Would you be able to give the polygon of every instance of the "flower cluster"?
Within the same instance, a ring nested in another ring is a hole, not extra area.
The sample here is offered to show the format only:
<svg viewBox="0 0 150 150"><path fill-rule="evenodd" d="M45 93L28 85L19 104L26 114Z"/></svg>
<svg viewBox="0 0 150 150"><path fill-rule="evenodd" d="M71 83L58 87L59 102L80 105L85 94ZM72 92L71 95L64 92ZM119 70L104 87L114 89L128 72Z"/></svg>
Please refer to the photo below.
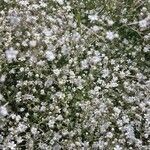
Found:
<svg viewBox="0 0 150 150"><path fill-rule="evenodd" d="M148 10L149 0L139 1L134 0L130 1L123 0L121 1L113 0L109 1L89 0L85 1L53 0L15 0L11 1L7 0L1 0L0 5L0 149L7 150L64 150L131 150L135 149L144 150L150 150L150 66L149 60L150 56L150 47L149 43L150 37L149 29L150 25L150 14Z"/></svg>

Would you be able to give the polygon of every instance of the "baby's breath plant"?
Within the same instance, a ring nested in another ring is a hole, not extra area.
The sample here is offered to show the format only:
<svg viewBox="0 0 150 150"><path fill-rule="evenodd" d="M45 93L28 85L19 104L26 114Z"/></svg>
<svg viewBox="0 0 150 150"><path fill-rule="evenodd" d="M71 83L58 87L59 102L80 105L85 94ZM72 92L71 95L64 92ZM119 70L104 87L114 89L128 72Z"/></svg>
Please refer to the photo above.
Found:
<svg viewBox="0 0 150 150"><path fill-rule="evenodd" d="M150 14L149 10L150 0L79 0L1 0L0 3L0 149L5 150L109 150L150 150L150 84L150 47L149 43L150 37Z"/></svg>

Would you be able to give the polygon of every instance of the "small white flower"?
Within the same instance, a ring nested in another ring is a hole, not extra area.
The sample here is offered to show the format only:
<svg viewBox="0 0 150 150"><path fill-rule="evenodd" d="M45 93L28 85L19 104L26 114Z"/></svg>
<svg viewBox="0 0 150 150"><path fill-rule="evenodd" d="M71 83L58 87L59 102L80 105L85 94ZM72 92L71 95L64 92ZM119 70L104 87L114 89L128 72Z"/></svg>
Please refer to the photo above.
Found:
<svg viewBox="0 0 150 150"><path fill-rule="evenodd" d="M8 61L8 62L12 62L12 60L16 60L16 59L18 52L17 50L13 50L15 49L11 47L10 49L9 47L9 49L5 51L6 57Z"/></svg>
<svg viewBox="0 0 150 150"><path fill-rule="evenodd" d="M88 62L86 59L81 61L81 65L82 69L85 69L89 67Z"/></svg>
<svg viewBox="0 0 150 150"><path fill-rule="evenodd" d="M21 19L16 12L14 12L8 16L8 18L10 22L11 25L14 26L18 25L20 23Z"/></svg>
<svg viewBox="0 0 150 150"><path fill-rule="evenodd" d="M110 72L108 69L104 69L102 72L102 77L104 78L108 77L108 76Z"/></svg>
<svg viewBox="0 0 150 150"><path fill-rule="evenodd" d="M107 20L108 25L111 26L115 23L111 20Z"/></svg>
<svg viewBox="0 0 150 150"><path fill-rule="evenodd" d="M62 98L64 98L64 94L62 92L58 92L57 91L56 96L61 99Z"/></svg>
<svg viewBox="0 0 150 150"><path fill-rule="evenodd" d="M8 3L10 1L8 0L4 0L4 2Z"/></svg>
<svg viewBox="0 0 150 150"><path fill-rule="evenodd" d="M94 64L98 64L96 63L100 62L101 59L100 56L94 56L92 57L92 61Z"/></svg>
<svg viewBox="0 0 150 150"><path fill-rule="evenodd" d="M96 14L92 15L90 15L87 17L91 20L89 21L94 21L98 20L98 15Z"/></svg>
<svg viewBox="0 0 150 150"><path fill-rule="evenodd" d="M40 91L41 95L44 95L45 93L45 91L43 89Z"/></svg>
<svg viewBox="0 0 150 150"><path fill-rule="evenodd" d="M117 87L119 85L115 82L111 82L109 86L110 87Z"/></svg>
<svg viewBox="0 0 150 150"><path fill-rule="evenodd" d="M114 112L119 115L121 111L119 108L115 107L114 108Z"/></svg>
<svg viewBox="0 0 150 150"><path fill-rule="evenodd" d="M64 0L56 0L56 2L57 2L61 5L65 4L64 3Z"/></svg>
<svg viewBox="0 0 150 150"><path fill-rule="evenodd" d="M99 26L94 25L92 28L93 31L95 32L99 31L100 27L99 29Z"/></svg>
<svg viewBox="0 0 150 150"><path fill-rule="evenodd" d="M66 45L63 45L61 51L63 55L67 55L69 51L69 50Z"/></svg>
<svg viewBox="0 0 150 150"><path fill-rule="evenodd" d="M22 66L20 69L20 72L23 72L24 70L24 68Z"/></svg>
<svg viewBox="0 0 150 150"><path fill-rule="evenodd" d="M124 78L126 75L122 70L119 75L120 75L121 78Z"/></svg>
<svg viewBox="0 0 150 150"><path fill-rule="evenodd" d="M24 0L20 0L19 3L19 4L23 6L26 6L30 3L28 1Z"/></svg>
<svg viewBox="0 0 150 150"><path fill-rule="evenodd" d="M10 148L10 150L16 150L16 145L14 141L12 141L7 144L7 148Z"/></svg>
<svg viewBox="0 0 150 150"><path fill-rule="evenodd" d="M118 145L117 144L114 148L114 150L122 150L122 148Z"/></svg>
<svg viewBox="0 0 150 150"><path fill-rule="evenodd" d="M60 70L58 69L54 69L53 71L56 76L59 76L60 72Z"/></svg>
<svg viewBox="0 0 150 150"><path fill-rule="evenodd" d="M60 121L64 120L63 119L62 115L58 115L56 119L56 120Z"/></svg>
<svg viewBox="0 0 150 150"><path fill-rule="evenodd" d="M43 33L46 34L44 35L48 37L52 36L52 31L47 29L47 28L43 30Z"/></svg>
<svg viewBox="0 0 150 150"><path fill-rule="evenodd" d="M6 75L2 75L0 78L0 82L5 82L6 78Z"/></svg>
<svg viewBox="0 0 150 150"><path fill-rule="evenodd" d="M21 143L23 141L22 137L17 137L17 144Z"/></svg>
<svg viewBox="0 0 150 150"><path fill-rule="evenodd" d="M45 62L46 61L39 60L41 61L37 62L37 65L42 66L44 66Z"/></svg>
<svg viewBox="0 0 150 150"><path fill-rule="evenodd" d="M126 24L128 20L127 18L124 18L120 20L120 22Z"/></svg>
<svg viewBox="0 0 150 150"><path fill-rule="evenodd" d="M61 146L59 144L55 144L53 147L53 150L61 150Z"/></svg>
<svg viewBox="0 0 150 150"><path fill-rule="evenodd" d="M3 98L3 96L0 92L0 100L4 99Z"/></svg>
<svg viewBox="0 0 150 150"><path fill-rule="evenodd" d="M106 136L109 138L112 138L113 136L114 135L110 132L108 132Z"/></svg>
<svg viewBox="0 0 150 150"><path fill-rule="evenodd" d="M128 138L132 140L136 139L135 138L134 129L132 125L130 123L128 126L127 124L124 128L126 132L125 134L127 137Z"/></svg>
<svg viewBox="0 0 150 150"><path fill-rule="evenodd" d="M5 106L1 106L0 109L0 116L4 116L8 115L8 112L6 107Z"/></svg>
<svg viewBox="0 0 150 150"><path fill-rule="evenodd" d="M46 107L45 106L41 106L40 111L45 111L46 109Z"/></svg>
<svg viewBox="0 0 150 150"><path fill-rule="evenodd" d="M53 81L49 79L45 82L44 86L48 87L52 85L53 83Z"/></svg>
<svg viewBox="0 0 150 150"><path fill-rule="evenodd" d="M45 54L48 61L53 61L55 58L55 56L53 52L51 51L46 51L46 53Z"/></svg>
<svg viewBox="0 0 150 150"><path fill-rule="evenodd" d="M22 132L24 132L27 128L27 126L25 124L21 123L19 123L17 129L17 131Z"/></svg>
<svg viewBox="0 0 150 150"><path fill-rule="evenodd" d="M146 28L148 24L147 20L145 19L140 21L139 20L139 24L140 28Z"/></svg>
<svg viewBox="0 0 150 150"><path fill-rule="evenodd" d="M149 52L150 51L150 47L146 46L148 47L144 47L143 51L145 52Z"/></svg>
<svg viewBox="0 0 150 150"><path fill-rule="evenodd" d="M106 33L106 39L110 40L111 41L115 38L116 38L120 37L117 35L119 34L109 31L107 32Z"/></svg>
<svg viewBox="0 0 150 150"><path fill-rule="evenodd" d="M42 2L40 2L40 6L42 7L46 7L48 5L46 3Z"/></svg>
<svg viewBox="0 0 150 150"><path fill-rule="evenodd" d="M49 120L48 125L51 129L52 127L53 129L55 121L53 120Z"/></svg>
<svg viewBox="0 0 150 150"><path fill-rule="evenodd" d="M35 40L33 40L29 42L29 44L31 47L35 47L37 43Z"/></svg>
<svg viewBox="0 0 150 150"><path fill-rule="evenodd" d="M33 127L31 129L31 133L34 134L38 133L37 132L37 128Z"/></svg>

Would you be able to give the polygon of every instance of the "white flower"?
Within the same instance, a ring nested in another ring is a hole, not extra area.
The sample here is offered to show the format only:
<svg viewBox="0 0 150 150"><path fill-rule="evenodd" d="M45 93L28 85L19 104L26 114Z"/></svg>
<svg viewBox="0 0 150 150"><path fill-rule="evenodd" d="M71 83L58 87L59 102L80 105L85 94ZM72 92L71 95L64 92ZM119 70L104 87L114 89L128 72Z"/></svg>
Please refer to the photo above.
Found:
<svg viewBox="0 0 150 150"><path fill-rule="evenodd" d="M58 98L64 98L64 94L61 92L57 92L56 95Z"/></svg>
<svg viewBox="0 0 150 150"><path fill-rule="evenodd" d="M62 115L58 115L56 119L57 120L62 121L63 119Z"/></svg>
<svg viewBox="0 0 150 150"><path fill-rule="evenodd" d="M57 2L61 5L65 4L64 3L64 0L56 0L56 2Z"/></svg>
<svg viewBox="0 0 150 150"><path fill-rule="evenodd" d="M114 106L114 111L118 116L120 114L121 110L119 108L115 107Z"/></svg>
<svg viewBox="0 0 150 150"><path fill-rule="evenodd" d="M58 69L54 69L53 71L56 76L59 76L60 72L60 70Z"/></svg>
<svg viewBox="0 0 150 150"><path fill-rule="evenodd" d="M45 82L44 86L48 87L52 85L53 83L53 81L49 79Z"/></svg>
<svg viewBox="0 0 150 150"><path fill-rule="evenodd" d="M107 20L108 25L111 26L114 24L113 20Z"/></svg>
<svg viewBox="0 0 150 150"><path fill-rule="evenodd" d="M46 29L43 30L43 33L46 34L44 35L48 37L52 36L52 30L50 30L46 28Z"/></svg>
<svg viewBox="0 0 150 150"><path fill-rule="evenodd" d="M114 150L122 150L122 148L118 145L117 144L114 148Z"/></svg>
<svg viewBox="0 0 150 150"><path fill-rule="evenodd" d="M108 77L109 73L110 73L108 69L105 69L101 72L103 73L102 76L104 78Z"/></svg>
<svg viewBox="0 0 150 150"><path fill-rule="evenodd" d="M100 27L99 29L99 26L94 25L92 28L93 31L95 32L99 31Z"/></svg>
<svg viewBox="0 0 150 150"><path fill-rule="evenodd" d="M69 50L66 45L63 45L61 51L63 55L64 55L68 54Z"/></svg>
<svg viewBox="0 0 150 150"><path fill-rule="evenodd" d="M21 123L19 123L17 129L17 131L22 132L24 132L27 128L27 126L25 124Z"/></svg>
<svg viewBox="0 0 150 150"><path fill-rule="evenodd" d="M3 98L3 96L0 92L0 100L4 99Z"/></svg>
<svg viewBox="0 0 150 150"><path fill-rule="evenodd" d="M2 75L0 78L0 82L5 82L6 78L6 75Z"/></svg>
<svg viewBox="0 0 150 150"><path fill-rule="evenodd" d="M45 111L46 109L46 107L45 106L41 106L40 111Z"/></svg>
<svg viewBox="0 0 150 150"><path fill-rule="evenodd" d="M7 144L7 148L10 148L10 150L16 150L16 145L14 141L12 141Z"/></svg>
<svg viewBox="0 0 150 150"><path fill-rule="evenodd" d="M96 63L100 62L101 59L100 56L94 56L92 57L92 61L94 64L98 64Z"/></svg>
<svg viewBox="0 0 150 150"><path fill-rule="evenodd" d="M150 47L148 46L146 47L144 47L143 51L145 52L149 52L150 51Z"/></svg>
<svg viewBox="0 0 150 150"><path fill-rule="evenodd" d="M46 51L46 53L45 54L48 61L53 61L55 58L55 56L53 52L51 51Z"/></svg>
<svg viewBox="0 0 150 150"><path fill-rule="evenodd" d="M38 133L37 132L37 128L33 127L31 129L31 133L34 134Z"/></svg>
<svg viewBox="0 0 150 150"><path fill-rule="evenodd" d="M51 129L52 127L53 129L55 121L53 120L49 120L48 125Z"/></svg>
<svg viewBox="0 0 150 150"><path fill-rule="evenodd" d="M61 150L61 146L59 144L55 144L53 147L53 150Z"/></svg>
<svg viewBox="0 0 150 150"><path fill-rule="evenodd" d="M109 86L110 87L117 87L119 85L115 82L111 82Z"/></svg>
<svg viewBox="0 0 150 150"><path fill-rule="evenodd" d="M136 139L135 138L134 130L133 126L129 124L130 125L126 125L124 128L126 132L125 134L127 137L128 138L132 140Z"/></svg>
<svg viewBox="0 0 150 150"><path fill-rule="evenodd" d="M26 6L30 3L26 0L20 0L19 3L19 4L23 6Z"/></svg>
<svg viewBox="0 0 150 150"><path fill-rule="evenodd" d="M1 106L0 109L0 116L4 116L8 115L8 112L6 107L5 106Z"/></svg>
<svg viewBox="0 0 150 150"><path fill-rule="evenodd" d="M17 144L21 143L23 141L22 137L17 137L16 141L17 139Z"/></svg>
<svg viewBox="0 0 150 150"><path fill-rule="evenodd" d="M22 66L20 69L20 72L23 72L24 70L24 68Z"/></svg>
<svg viewBox="0 0 150 150"><path fill-rule="evenodd" d="M6 57L8 61L8 62L12 62L12 60L16 60L16 59L18 52L19 51L13 50L15 49L11 47L10 49L9 47L9 49L5 51Z"/></svg>
<svg viewBox="0 0 150 150"><path fill-rule="evenodd" d="M46 7L48 5L46 3L42 2L40 2L41 7Z"/></svg>
<svg viewBox="0 0 150 150"><path fill-rule="evenodd" d="M89 67L88 62L86 59L81 61L81 65L82 69L85 69Z"/></svg>
<svg viewBox="0 0 150 150"><path fill-rule="evenodd" d="M23 41L22 44L22 46L27 47L25 46L29 46L28 45L26 41Z"/></svg>
<svg viewBox="0 0 150 150"><path fill-rule="evenodd" d="M108 132L106 136L109 138L112 138L113 136L114 135L110 132Z"/></svg>
<svg viewBox="0 0 150 150"><path fill-rule="evenodd" d="M118 38L118 34L110 31L109 31L107 32L106 33L106 39L111 40L115 39L113 38Z"/></svg>
<svg viewBox="0 0 150 150"><path fill-rule="evenodd" d="M4 0L4 2L8 3L10 1L8 0Z"/></svg>
<svg viewBox="0 0 150 150"><path fill-rule="evenodd" d="M8 18L10 22L11 25L14 26L18 25L19 24L21 19L16 12L14 12L9 16L8 17Z"/></svg>
<svg viewBox="0 0 150 150"><path fill-rule="evenodd" d="M127 18L124 18L120 20L120 22L126 24L128 20Z"/></svg>
<svg viewBox="0 0 150 150"><path fill-rule="evenodd" d="M120 75L121 78L124 78L126 75L122 70L119 75Z"/></svg>
<svg viewBox="0 0 150 150"><path fill-rule="evenodd" d="M45 62L46 61L39 60L41 61L37 62L37 65L42 66L44 66Z"/></svg>
<svg viewBox="0 0 150 150"><path fill-rule="evenodd" d="M96 14L92 15L90 15L87 17L91 20L89 21L94 21L98 20L98 15Z"/></svg>
<svg viewBox="0 0 150 150"><path fill-rule="evenodd" d="M33 40L29 42L29 44L31 47L35 47L37 43L35 40Z"/></svg>
<svg viewBox="0 0 150 150"><path fill-rule="evenodd" d="M145 19L140 21L139 20L139 24L140 28L146 28L148 24L147 20Z"/></svg>
<svg viewBox="0 0 150 150"><path fill-rule="evenodd" d="M45 93L44 89L43 88L40 92L41 95L44 95Z"/></svg>

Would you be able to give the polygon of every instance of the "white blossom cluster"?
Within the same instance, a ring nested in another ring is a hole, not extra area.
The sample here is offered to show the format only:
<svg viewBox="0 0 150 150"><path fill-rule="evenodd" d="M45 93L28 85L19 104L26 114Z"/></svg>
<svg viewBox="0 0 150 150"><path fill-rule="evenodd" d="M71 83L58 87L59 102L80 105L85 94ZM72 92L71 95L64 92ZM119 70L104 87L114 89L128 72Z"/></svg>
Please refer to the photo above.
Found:
<svg viewBox="0 0 150 150"><path fill-rule="evenodd" d="M149 0L138 1L134 0L123 0L119 1L115 0L106 1L94 0L81 1L69 0L0 0L0 149L5 150L135 150L150 150L150 42L150 13L148 9L150 2Z"/></svg>

